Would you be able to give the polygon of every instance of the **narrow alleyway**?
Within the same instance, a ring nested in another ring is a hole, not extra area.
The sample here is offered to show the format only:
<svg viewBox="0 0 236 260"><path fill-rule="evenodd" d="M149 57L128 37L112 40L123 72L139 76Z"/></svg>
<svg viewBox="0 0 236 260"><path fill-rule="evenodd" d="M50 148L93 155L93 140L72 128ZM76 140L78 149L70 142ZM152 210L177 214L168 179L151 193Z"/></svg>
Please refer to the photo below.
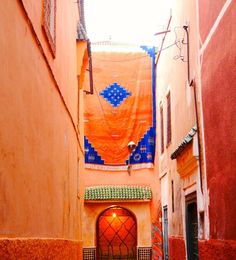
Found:
<svg viewBox="0 0 236 260"><path fill-rule="evenodd" d="M234 173L236 166L236 121L234 117L236 110L236 21L236 0L207 1L199 0L80 0L76 1L60 0L0 0L0 38L1 81L0 90L0 260L29 260L34 259L77 260L137 260L236 260L236 208L235 197L236 177Z"/></svg>

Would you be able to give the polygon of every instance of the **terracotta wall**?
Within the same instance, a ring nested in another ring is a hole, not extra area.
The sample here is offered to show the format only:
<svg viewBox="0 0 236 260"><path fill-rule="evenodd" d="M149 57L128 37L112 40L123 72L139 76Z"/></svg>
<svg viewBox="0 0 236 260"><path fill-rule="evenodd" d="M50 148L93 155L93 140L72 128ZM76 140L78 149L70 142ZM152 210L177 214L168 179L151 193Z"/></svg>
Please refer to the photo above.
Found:
<svg viewBox="0 0 236 260"><path fill-rule="evenodd" d="M235 87L236 82L235 73L235 64L236 50L235 43L236 39L235 32L236 27L235 20L235 15L236 1L210 1L210 4L203 1L199 1L200 18L200 30L203 42L203 46L201 49L202 68L201 69L203 114L204 114L204 130L205 136L206 158L207 184L208 184L210 205L209 204L210 227L210 238L214 239L225 240L235 240L236 236L235 232L236 228L235 213L236 215L236 204L233 202L235 197L236 178L234 172L236 164L234 159L236 155L236 137L235 139L236 124L234 119L236 99L236 91ZM219 246L213 240L214 247ZM205 38L209 39L204 42ZM203 243L202 246L207 245Z"/></svg>
<svg viewBox="0 0 236 260"><path fill-rule="evenodd" d="M5 1L0 3L1 20L1 29L0 33L1 51L0 56L2 67L0 74L1 79L0 96L0 196L0 241L1 253L0 258L4 260L8 253L10 259L21 257L32 258L37 256L42 260L50 252L59 256L61 252L64 259L72 259L79 252L81 236L81 230L78 218L80 205L76 194L80 191L79 184L79 173L84 160L77 161L82 155L78 145L77 114L78 94L76 48L76 28L78 17L77 5L67 1L57 1L56 55L54 59L49 49L47 40L42 30L42 11L43 1L22 1Z"/></svg>
<svg viewBox="0 0 236 260"><path fill-rule="evenodd" d="M225 0L220 0L216 1L212 0L206 1L202 0L198 0L199 8L199 13L200 17L199 21L200 29L200 35L203 43L206 38L209 32L218 16L223 6L227 1Z"/></svg>
<svg viewBox="0 0 236 260"><path fill-rule="evenodd" d="M170 238L169 236L169 259L174 260L182 260L186 259L185 246L185 242L183 237L175 237L171 236Z"/></svg>
<svg viewBox="0 0 236 260"><path fill-rule="evenodd" d="M199 259L204 260L212 259L221 260L219 259L225 260L232 259L236 259L236 242L232 240L218 240L210 239L212 240L204 241L200 241L198 245L199 249Z"/></svg>

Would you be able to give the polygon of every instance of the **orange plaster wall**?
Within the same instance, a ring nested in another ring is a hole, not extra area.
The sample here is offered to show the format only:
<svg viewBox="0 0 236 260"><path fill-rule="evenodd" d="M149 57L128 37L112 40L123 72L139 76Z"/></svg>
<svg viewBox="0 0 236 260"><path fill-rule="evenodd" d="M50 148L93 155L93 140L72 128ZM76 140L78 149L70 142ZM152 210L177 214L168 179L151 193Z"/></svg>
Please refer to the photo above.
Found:
<svg viewBox="0 0 236 260"><path fill-rule="evenodd" d="M151 246L151 224L155 222L155 221L159 221L158 217L159 211L158 207L160 199L160 191L159 182L157 176L157 163L154 169L146 169L132 170L130 176L127 171L121 171L117 172L109 171L100 171L85 169L84 179L85 187L89 186L110 185L125 185L150 186L152 190L152 201L143 203L139 202L131 203L133 202L121 203L116 202L104 204L98 203L94 204L90 203L85 205L84 213L83 218L83 238L84 246L94 246L96 234L95 235L96 220L99 214L108 207L115 205L122 206L130 210L134 213L138 223L138 246Z"/></svg>
<svg viewBox="0 0 236 260"><path fill-rule="evenodd" d="M78 164L78 157L82 156L77 143L76 133L69 115L68 111L72 114L76 126L77 122L77 94L76 39L75 31L78 14L76 16L77 7L74 3L65 1L58 1L57 26L57 50L56 59L52 60L51 55L47 50L47 44L41 30L41 1L23 1L35 27L39 38L50 64L59 87L69 107L67 111L58 90L37 42L27 21L21 1L8 1L0 2L1 22L2 28L0 35L1 49L0 56L2 68L0 72L1 83L0 90L0 222L0 237L7 238L23 237L28 238L59 238L65 240L73 239L77 241L81 239L80 225L78 215L80 206L77 196L79 187L78 180L83 164L81 159Z"/></svg>
<svg viewBox="0 0 236 260"><path fill-rule="evenodd" d="M83 247L91 246L95 246L96 236L96 221L98 216L102 211L111 206L114 205L122 206L133 212L137 220L138 224L138 246L151 246L151 224L156 221L159 221L158 216L158 208L160 197L160 191L159 182L157 176L157 163L155 163L155 167L152 169L146 169L132 170L130 176L127 171L106 171L85 169L84 178L84 186L86 187L90 186L109 185L131 185L150 186L152 190L152 195L153 197L151 202L139 203L141 202L135 203L130 202L124 203L120 203L116 202L112 203L88 203L84 205L83 224Z"/></svg>
<svg viewBox="0 0 236 260"><path fill-rule="evenodd" d="M61 0L56 2L56 56L54 60L51 52L44 32L42 28L43 16L43 1L20 0L24 3L25 8L37 34L37 35L52 69L59 86L62 94L73 118L74 122L78 121L77 120L77 91L74 87L77 79L76 74L77 69L76 64L77 61L76 56L76 48L77 22L79 18L78 13L78 9L77 4L72 1Z"/></svg>
<svg viewBox="0 0 236 260"><path fill-rule="evenodd" d="M151 203L152 209L153 207L152 214L152 218L155 219L157 214L156 209L157 205L156 205L160 195L159 188L159 184L157 176L157 164L155 164L155 168L151 169L147 169L131 170L131 175L128 174L128 171L105 171L85 169L85 187L89 186L106 185L131 185L150 186L152 189L152 193L153 199Z"/></svg>

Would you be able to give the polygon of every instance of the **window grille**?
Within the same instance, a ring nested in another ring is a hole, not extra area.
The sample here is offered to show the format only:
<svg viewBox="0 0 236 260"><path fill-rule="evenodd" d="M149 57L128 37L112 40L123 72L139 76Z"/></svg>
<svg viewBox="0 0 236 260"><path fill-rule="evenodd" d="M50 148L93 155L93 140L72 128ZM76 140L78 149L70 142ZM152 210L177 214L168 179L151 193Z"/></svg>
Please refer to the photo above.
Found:
<svg viewBox="0 0 236 260"><path fill-rule="evenodd" d="M108 209L99 216L97 224L97 251L98 259L103 260L112 260L116 259L131 260L137 260L137 228L136 221L134 217L128 210L118 207L113 207Z"/></svg>
<svg viewBox="0 0 236 260"><path fill-rule="evenodd" d="M83 260L95 260L96 258L96 249L94 248L83 248Z"/></svg>
<svg viewBox="0 0 236 260"><path fill-rule="evenodd" d="M138 250L138 260L151 260L152 255L152 251L151 247L139 247Z"/></svg>

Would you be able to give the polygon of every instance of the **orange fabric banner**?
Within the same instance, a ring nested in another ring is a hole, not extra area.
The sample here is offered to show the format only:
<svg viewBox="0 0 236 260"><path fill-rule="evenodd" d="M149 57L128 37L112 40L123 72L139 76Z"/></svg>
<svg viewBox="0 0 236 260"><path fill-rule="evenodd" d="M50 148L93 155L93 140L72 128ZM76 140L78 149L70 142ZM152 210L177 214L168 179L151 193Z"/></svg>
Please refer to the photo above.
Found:
<svg viewBox="0 0 236 260"><path fill-rule="evenodd" d="M93 53L93 63L94 95L85 95L85 112L84 116L85 126L85 162L91 166L102 165L113 166L126 165L130 155L127 146L130 141L134 141L137 146L150 128L153 127L153 116L152 75L152 58L144 51L140 50L140 52L121 53L113 52L101 52ZM139 147L139 153L133 158L133 162L142 163L141 157L143 153L147 152L148 147ZM153 155L148 154L150 157L148 162L153 162ZM155 140L151 140L153 146Z"/></svg>

